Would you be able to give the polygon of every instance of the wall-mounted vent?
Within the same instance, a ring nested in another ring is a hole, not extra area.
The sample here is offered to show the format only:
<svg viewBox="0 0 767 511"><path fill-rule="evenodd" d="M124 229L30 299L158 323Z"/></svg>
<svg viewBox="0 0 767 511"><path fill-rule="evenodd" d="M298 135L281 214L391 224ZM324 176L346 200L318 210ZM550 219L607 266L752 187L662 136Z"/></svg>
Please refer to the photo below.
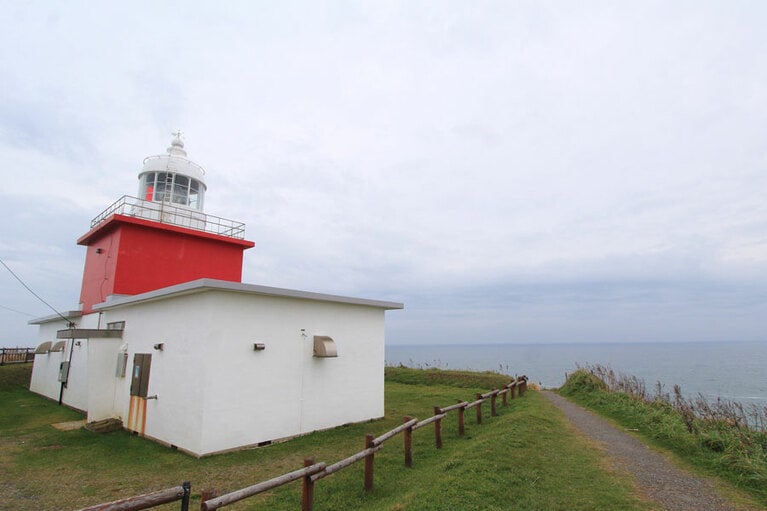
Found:
<svg viewBox="0 0 767 511"><path fill-rule="evenodd" d="M52 342L51 341L47 341L42 343L36 348L35 353L36 354L46 354L50 351L51 351Z"/></svg>
<svg viewBox="0 0 767 511"><path fill-rule="evenodd" d="M314 336L314 356L322 358L331 357L338 357L337 348L334 340L328 336Z"/></svg>

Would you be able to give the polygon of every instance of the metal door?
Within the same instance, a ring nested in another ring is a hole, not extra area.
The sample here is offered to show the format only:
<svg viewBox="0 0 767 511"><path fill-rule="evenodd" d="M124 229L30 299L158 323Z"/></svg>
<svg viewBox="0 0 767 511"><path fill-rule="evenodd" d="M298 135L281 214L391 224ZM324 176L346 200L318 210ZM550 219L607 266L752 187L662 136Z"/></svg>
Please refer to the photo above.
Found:
<svg viewBox="0 0 767 511"><path fill-rule="evenodd" d="M149 377L151 364L151 354L142 354L138 353L134 355L134 359L130 392L130 396L138 396L143 398L147 397Z"/></svg>
<svg viewBox="0 0 767 511"><path fill-rule="evenodd" d="M133 369L131 374L130 403L127 426L127 429L143 436L145 431L146 420L147 396L151 362L151 354L140 354L136 353L134 357Z"/></svg>

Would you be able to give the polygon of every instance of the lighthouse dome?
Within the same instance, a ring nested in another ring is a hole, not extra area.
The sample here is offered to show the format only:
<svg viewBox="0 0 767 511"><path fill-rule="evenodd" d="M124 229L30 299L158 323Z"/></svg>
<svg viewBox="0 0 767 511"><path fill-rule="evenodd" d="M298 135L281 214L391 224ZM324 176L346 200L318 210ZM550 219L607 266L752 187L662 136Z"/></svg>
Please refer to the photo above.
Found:
<svg viewBox="0 0 767 511"><path fill-rule="evenodd" d="M188 159L180 131L173 134L170 147L168 147L165 155L150 156L144 159L142 170L139 175L139 197L147 201L168 203L180 207L202 211L204 195L207 188L204 179L205 172L201 166Z"/></svg>

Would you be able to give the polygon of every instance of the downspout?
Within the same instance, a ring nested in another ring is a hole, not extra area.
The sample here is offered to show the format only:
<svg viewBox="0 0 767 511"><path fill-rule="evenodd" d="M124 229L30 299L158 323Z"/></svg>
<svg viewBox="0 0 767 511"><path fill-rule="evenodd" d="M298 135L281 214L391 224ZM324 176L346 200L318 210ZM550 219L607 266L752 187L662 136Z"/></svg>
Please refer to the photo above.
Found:
<svg viewBox="0 0 767 511"><path fill-rule="evenodd" d="M74 335L73 331L75 326L75 322L70 322L69 327L72 332L70 339L70 350L68 360L67 369L60 387L60 393L58 403L60 405L62 405L63 395L64 389L68 381L69 374L73 352L74 342Z"/></svg>

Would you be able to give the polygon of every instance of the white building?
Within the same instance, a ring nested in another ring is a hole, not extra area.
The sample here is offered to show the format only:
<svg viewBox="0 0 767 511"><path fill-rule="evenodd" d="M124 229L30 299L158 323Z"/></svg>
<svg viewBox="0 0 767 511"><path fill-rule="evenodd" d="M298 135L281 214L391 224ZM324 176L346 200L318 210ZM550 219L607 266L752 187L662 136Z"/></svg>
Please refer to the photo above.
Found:
<svg viewBox="0 0 767 511"><path fill-rule="evenodd" d="M80 310L30 321L39 326L40 342L33 369L31 390L86 413L89 422L118 418L126 429L199 456L265 443L323 429L380 417L384 415L384 311L404 307L399 303L329 295L240 283L242 254L254 244L243 239L244 225L203 213L204 170L188 160L178 134L166 155L147 158L140 176L139 198L123 197L94 219L90 231L77 241L87 247Z"/></svg>

